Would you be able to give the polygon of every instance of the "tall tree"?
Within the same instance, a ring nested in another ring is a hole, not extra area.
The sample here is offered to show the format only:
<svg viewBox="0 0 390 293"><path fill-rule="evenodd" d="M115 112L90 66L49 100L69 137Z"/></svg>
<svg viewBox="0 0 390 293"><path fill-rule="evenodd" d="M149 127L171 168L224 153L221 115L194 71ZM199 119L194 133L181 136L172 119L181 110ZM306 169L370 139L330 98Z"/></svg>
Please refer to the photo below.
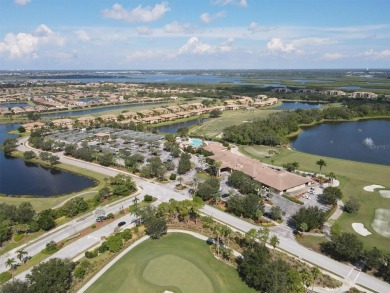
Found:
<svg viewBox="0 0 390 293"><path fill-rule="evenodd" d="M15 259L13 258L8 258L5 263L5 266L10 268L10 270L14 270L16 268L17 264Z"/></svg>
<svg viewBox="0 0 390 293"><path fill-rule="evenodd" d="M64 260L58 258L54 258L47 261L34 266L30 273L26 277L30 284L29 291L34 292L57 293L64 293L68 291L70 287L72 279L72 272L74 268L74 263L66 259Z"/></svg>
<svg viewBox="0 0 390 293"><path fill-rule="evenodd" d="M18 250L17 251L17 257L21 263L22 259L23 261L24 256L28 254L27 250L26 252L23 248Z"/></svg>
<svg viewBox="0 0 390 293"><path fill-rule="evenodd" d="M273 235L270 240L270 244L273 246L274 250L278 244L279 245L280 242L278 237L275 235Z"/></svg>
<svg viewBox="0 0 390 293"><path fill-rule="evenodd" d="M327 165L327 163L322 159L319 160L315 163L319 166L320 174L321 174L322 167L326 167Z"/></svg>

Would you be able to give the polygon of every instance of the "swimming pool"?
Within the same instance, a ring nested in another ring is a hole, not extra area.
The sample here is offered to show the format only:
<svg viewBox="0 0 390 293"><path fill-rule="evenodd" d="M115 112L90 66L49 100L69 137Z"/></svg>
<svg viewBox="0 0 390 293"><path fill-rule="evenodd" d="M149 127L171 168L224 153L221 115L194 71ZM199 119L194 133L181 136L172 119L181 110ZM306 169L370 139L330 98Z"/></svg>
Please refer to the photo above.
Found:
<svg viewBox="0 0 390 293"><path fill-rule="evenodd" d="M190 145L194 147L200 147L203 143L204 142L200 139L196 138L191 138L190 141Z"/></svg>

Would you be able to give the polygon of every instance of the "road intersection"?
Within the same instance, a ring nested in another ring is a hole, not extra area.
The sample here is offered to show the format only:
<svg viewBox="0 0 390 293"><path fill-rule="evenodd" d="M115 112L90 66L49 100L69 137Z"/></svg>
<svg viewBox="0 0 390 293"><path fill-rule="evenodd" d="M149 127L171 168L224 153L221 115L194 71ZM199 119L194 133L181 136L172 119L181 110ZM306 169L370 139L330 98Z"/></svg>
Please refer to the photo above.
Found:
<svg viewBox="0 0 390 293"><path fill-rule="evenodd" d="M390 284L389 284L360 271L356 271L351 265L338 262L330 258L316 252L310 250L302 246L293 239L292 232L282 227L271 228L271 236L275 234L280 239L279 248L305 261L315 265L345 279L351 286L358 284L377 292L381 292L385 293L390 292ZM155 204L167 201L172 198L176 200L190 199L190 196L184 191L181 192L174 190L168 185L144 179L123 171L67 157L60 153L60 161L63 163L73 165L80 168L84 168L108 176L114 176L120 173L126 174L132 176L137 185L141 190L138 195L141 200L145 194L149 194L159 199ZM95 223L95 219L94 215L90 214L82 217L82 220L76 219L46 234L23 248L32 256L42 250L48 242L52 240L58 242ZM126 215L120 218L98 230L66 246L50 257L73 258L81 254L90 247L97 245L100 241L101 237L111 234L117 226L117 223L125 218L127 223L131 222L133 216ZM253 228L258 229L259 227L243 220L207 205L205 205L201 212L242 232L246 232ZM132 204L133 197L129 197L119 203L115 203L107 208L107 212L118 212L122 206L128 206ZM5 264L6 258L13 257L19 247L5 255L0 257L0 271L6 271ZM25 145L27 138L20 140L21 144L18 149L23 152L31 149ZM19 278L24 278L28 271L16 276Z"/></svg>

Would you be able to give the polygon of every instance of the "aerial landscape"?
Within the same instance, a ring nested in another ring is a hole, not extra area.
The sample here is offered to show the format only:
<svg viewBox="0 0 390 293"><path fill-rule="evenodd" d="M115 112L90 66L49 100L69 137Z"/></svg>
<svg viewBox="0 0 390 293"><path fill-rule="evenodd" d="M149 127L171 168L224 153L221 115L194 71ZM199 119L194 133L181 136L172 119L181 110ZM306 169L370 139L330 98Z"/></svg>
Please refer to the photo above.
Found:
<svg viewBox="0 0 390 293"><path fill-rule="evenodd" d="M161 293L265 292L269 293L332 292L390 292L390 22L388 16L390 2L386 0L308 1L207 0L191 1L128 0L84 1L7 0L1 2L0 17L0 293L152 292Z"/></svg>

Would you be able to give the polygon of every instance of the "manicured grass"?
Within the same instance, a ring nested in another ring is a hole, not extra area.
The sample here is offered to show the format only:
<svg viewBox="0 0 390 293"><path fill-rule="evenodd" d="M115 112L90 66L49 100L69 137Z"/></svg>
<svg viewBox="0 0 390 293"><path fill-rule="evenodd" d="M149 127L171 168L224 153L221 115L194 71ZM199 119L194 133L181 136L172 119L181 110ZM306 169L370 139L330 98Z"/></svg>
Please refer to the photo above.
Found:
<svg viewBox="0 0 390 293"><path fill-rule="evenodd" d="M351 196L355 197L361 202L361 207L358 213L354 214L343 213L341 217L337 220L344 232L354 233L360 238L367 247L371 247L375 246L383 251L390 252L390 239L384 237L376 233L371 226L377 208L385 208L390 209L390 200L381 197L378 191L372 193L362 190L365 185L378 184L390 189L390 167L386 166L345 160L327 157L322 157L282 148L274 148L279 153L269 158L261 154L268 153L268 150L273 148L261 146L241 146L240 151L249 156L260 160L267 163L273 163L280 166L285 163L294 161L299 162L299 169L314 172L319 172L319 169L315 162L322 158L326 161L327 166L322 168L323 173L335 173L336 177L341 180L341 186L344 196L343 200L346 201ZM351 226L353 222L363 223L368 230L373 234L369 236L365 237L356 234Z"/></svg>
<svg viewBox="0 0 390 293"><path fill-rule="evenodd" d="M328 241L327 240L324 236L320 237L321 236L304 235L306 236L302 236L296 237L296 239L300 244L313 250L314 251L320 252L320 244Z"/></svg>
<svg viewBox="0 0 390 293"><path fill-rule="evenodd" d="M183 234L170 234L159 240L148 240L135 248L123 257L89 288L86 292L94 293L103 292L164 292L166 289L174 292L200 292L204 293L213 292L256 292L247 287L245 283L241 281L235 269L215 259L206 243L189 235Z"/></svg>
<svg viewBox="0 0 390 293"><path fill-rule="evenodd" d="M257 109L253 109L253 111L243 110L236 110L224 111L221 117L217 118L212 118L208 120L205 124L192 128L190 132L192 135L203 136L212 138L217 136L222 133L223 129L229 126L242 124L245 121L251 121L255 119L263 119L267 117L272 113L278 112L277 110Z"/></svg>

